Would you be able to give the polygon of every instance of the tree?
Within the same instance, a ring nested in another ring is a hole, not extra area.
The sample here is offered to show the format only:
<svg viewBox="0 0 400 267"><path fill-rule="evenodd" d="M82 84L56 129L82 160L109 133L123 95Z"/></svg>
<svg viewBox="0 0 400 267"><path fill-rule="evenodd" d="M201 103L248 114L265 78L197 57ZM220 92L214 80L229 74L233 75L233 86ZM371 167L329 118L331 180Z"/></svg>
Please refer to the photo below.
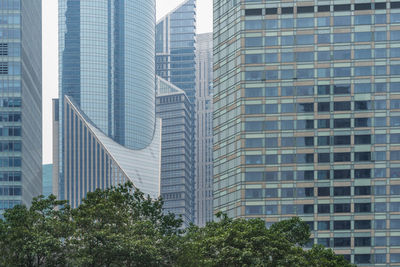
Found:
<svg viewBox="0 0 400 267"><path fill-rule="evenodd" d="M260 219L249 219L251 220L239 219L233 220L224 215L219 214L219 222L214 222L208 223L203 229L192 225L188 230L181 247L181 252L176 266L275 266L352 266L343 259L343 257L335 255L331 250L327 250L321 247L315 247L308 251L303 249L302 245L306 244L309 240L310 234L309 226L298 218L280 222L275 224L268 230L265 226L265 222ZM321 257L319 261L316 260ZM326 265L319 265L322 263Z"/></svg>
<svg viewBox="0 0 400 267"><path fill-rule="evenodd" d="M12 209L6 210L4 214L5 221L0 220L0 249L2 252L0 255L0 266L54 266L66 264L67 253L64 240L73 232L70 222L70 207L63 201L57 201L55 196L51 196L46 199L42 196L34 199L32 205L29 209L24 206L17 206Z"/></svg>
<svg viewBox="0 0 400 267"><path fill-rule="evenodd" d="M164 215L162 211L162 199L153 200L134 188L132 182L105 190L97 190L92 193L88 193L86 198L78 208L73 211L73 218L76 229L69 242L73 260L72 264L80 266L170 266L177 254L176 244L180 233L181 220L175 219L174 214Z"/></svg>

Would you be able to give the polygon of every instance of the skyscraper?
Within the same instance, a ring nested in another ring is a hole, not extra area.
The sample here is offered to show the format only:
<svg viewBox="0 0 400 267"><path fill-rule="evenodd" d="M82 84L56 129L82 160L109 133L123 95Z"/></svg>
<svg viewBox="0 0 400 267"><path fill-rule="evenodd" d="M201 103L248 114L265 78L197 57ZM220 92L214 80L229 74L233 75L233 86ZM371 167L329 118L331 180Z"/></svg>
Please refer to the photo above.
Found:
<svg viewBox="0 0 400 267"><path fill-rule="evenodd" d="M55 161L59 169L59 197L70 200L73 206L78 205L86 192L131 180L135 186L154 197L159 194L160 128L155 121L155 1L134 0L130 1L93 1L59 0L60 87L60 95L58 123L60 127L59 151L55 155Z"/></svg>
<svg viewBox="0 0 400 267"><path fill-rule="evenodd" d="M185 146L185 161L181 162L182 166L176 167L180 169L183 165L185 169L185 176L184 180L178 179L168 179L169 184L165 190L167 191L174 186L179 187L185 182L187 191L183 196L185 204L178 201L168 201L168 206L167 211L176 210L178 214L185 214L185 223L188 218L193 222L194 206L194 190L195 164L195 122L196 70L196 6L195 0L186 0L172 11L157 22L156 29L156 74L163 79L162 84L166 85L168 82L179 89L181 97L179 105L183 105L185 110L192 112L190 115L186 114L183 116L191 119L190 125L193 128L189 131L193 136L184 140L192 143L183 143ZM173 109L174 105L166 105L160 102L161 98L157 100L158 110L162 110L166 108ZM170 142L167 149L172 149L171 146L176 145L175 149L178 150L182 149L182 142ZM167 164L162 164L162 174L170 173L171 166ZM176 111L174 114L177 116L176 121L182 117L181 113ZM183 129L180 134L187 134L189 129ZM163 135L167 134L170 130L163 130ZM171 159L168 157L161 161L166 162ZM191 107L187 107L186 96ZM185 211L182 210L182 204L187 207ZM169 152L163 150L163 155L167 155ZM190 213L188 208L190 202ZM186 198L190 196L190 201ZM177 206L172 206L174 202ZM165 184L166 183L162 183L162 188ZM181 176L180 172L177 177ZM163 117L167 116L159 114Z"/></svg>
<svg viewBox="0 0 400 267"><path fill-rule="evenodd" d="M399 187L400 101L400 2L396 1L286 1L238 1L214 0L215 39L214 56L214 142L214 210L226 212L231 217L264 218L268 224L297 215L308 223L313 231L312 242L330 247L356 264L400 264L400 252L396 247L400 244Z"/></svg>
<svg viewBox="0 0 400 267"><path fill-rule="evenodd" d="M196 75L195 47L196 43L196 0L186 0L172 11L158 21L156 27L156 74L184 91L188 96L191 103L195 103Z"/></svg>
<svg viewBox="0 0 400 267"><path fill-rule="evenodd" d="M193 115L192 106L184 91L175 86L171 83L157 76L156 83L157 87L156 110L157 117L162 118L162 142L161 165L161 195L164 201L164 211L167 213L171 212L178 216L182 216L184 226L188 226L193 222L194 212L194 184L192 172L193 158Z"/></svg>
<svg viewBox="0 0 400 267"><path fill-rule="evenodd" d="M196 225L204 226L207 222L212 221L213 217L213 130L213 122L212 118L213 112L213 63L212 59L213 49L213 33L197 34L196 61L196 134L195 142L196 150L195 160L196 164L195 171L195 221Z"/></svg>
<svg viewBox="0 0 400 267"><path fill-rule="evenodd" d="M0 25L0 137L0 214L3 209L10 208L18 204L30 205L32 198L42 194L42 55L42 39L41 0L24 1L16 0L0 0L0 7L1 16Z"/></svg>

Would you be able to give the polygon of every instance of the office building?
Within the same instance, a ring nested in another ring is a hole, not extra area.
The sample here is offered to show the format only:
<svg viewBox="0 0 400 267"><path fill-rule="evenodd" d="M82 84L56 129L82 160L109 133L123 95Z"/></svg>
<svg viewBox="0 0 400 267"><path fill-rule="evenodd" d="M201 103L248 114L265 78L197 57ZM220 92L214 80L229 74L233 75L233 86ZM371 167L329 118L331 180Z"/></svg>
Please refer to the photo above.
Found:
<svg viewBox="0 0 400 267"><path fill-rule="evenodd" d="M169 150L173 144L177 144L176 150L179 151L184 143L185 147L185 157L190 156L190 158L185 158L186 163L183 163L185 175L185 181L177 179L170 179L169 182L174 184L169 184L166 192L175 185L177 188L182 186L182 182L186 184L188 190L183 197L186 199L184 205L183 202L170 200L166 205L169 211L175 210L177 214L186 214L184 219L186 226L189 220L193 223L194 205L194 194L195 158L195 119L196 63L196 0L186 0L156 23L156 73L162 80L159 79L158 84L167 84L167 82L176 87L174 90L179 89L181 97L178 101L181 107L193 113L189 115L185 114L184 116L191 119L190 124L192 128L189 132L193 135L190 137L185 137L185 143L177 142L172 142L168 144ZM161 110L174 108L174 103L166 106L159 101L161 98L157 99L157 110ZM170 166L167 164L162 164L162 173L170 173ZM175 114L177 122L183 116L178 110ZM163 130L163 135L166 135L170 130ZM188 130L184 129L181 133L186 135ZM186 98L189 100L190 107L187 107ZM182 204L186 207L184 212L182 209ZM168 122L176 123L169 120ZM172 206L175 202L176 206ZM182 123L187 125L187 122ZM162 184L161 191L163 191Z"/></svg>
<svg viewBox="0 0 400 267"><path fill-rule="evenodd" d="M252 218L264 218L268 224L298 215L309 224L313 231L312 242L330 247L354 263L379 266L400 264L400 63L400 1L238 1L214 0L214 7L214 109L214 212L223 211L231 217Z"/></svg>
<svg viewBox="0 0 400 267"><path fill-rule="evenodd" d="M60 198L69 200L72 207L77 207L88 191L132 181L137 188L154 197L159 196L160 127L155 118L155 0L143 1L138 0L126 1L91 1L59 0L59 30L60 94L59 103L53 103L60 108L54 111L54 123L59 125L59 142L54 161L59 170L58 181Z"/></svg>
<svg viewBox="0 0 400 267"><path fill-rule="evenodd" d="M41 0L22 1L18 0L0 0L0 7L1 18L0 23L0 139L0 214L5 209L11 208L17 204L30 205L33 197L39 196L42 192L42 41Z"/></svg>
<svg viewBox="0 0 400 267"><path fill-rule="evenodd" d="M42 195L46 197L47 197L52 194L53 194L53 165L51 164L46 164L41 168L43 169L42 190Z"/></svg>
<svg viewBox="0 0 400 267"><path fill-rule="evenodd" d="M194 213L194 182L192 172L193 160L193 135L192 131L193 129L192 106L184 91L175 86L171 83L157 76L156 83L157 87L156 110L157 117L162 118L162 135L161 172L161 195L164 201L164 212L169 214L169 212L181 217L185 227L189 226L193 221Z"/></svg>
<svg viewBox="0 0 400 267"><path fill-rule="evenodd" d="M196 134L195 142L196 150L195 160L196 164L195 173L195 225L204 226L207 222L212 221L213 217L213 130L213 122L212 118L213 114L213 63L212 59L213 49L213 33L197 34L196 61Z"/></svg>
<svg viewBox="0 0 400 267"><path fill-rule="evenodd" d="M187 95L191 103L195 103L196 75L195 47L196 45L196 0L186 0L172 11L158 21L156 25L156 74L162 78L170 82L184 91Z"/></svg>

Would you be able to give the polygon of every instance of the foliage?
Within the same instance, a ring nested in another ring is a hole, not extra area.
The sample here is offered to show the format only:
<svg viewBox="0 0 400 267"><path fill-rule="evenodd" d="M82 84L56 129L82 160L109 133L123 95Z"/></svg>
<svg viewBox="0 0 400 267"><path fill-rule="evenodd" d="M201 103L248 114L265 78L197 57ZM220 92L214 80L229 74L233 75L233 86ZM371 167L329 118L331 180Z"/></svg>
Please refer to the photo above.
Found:
<svg viewBox="0 0 400 267"><path fill-rule="evenodd" d="M4 220L0 220L0 266L153 266L265 266L304 266L327 267L352 266L331 250L318 245L307 250L302 247L309 241L310 233L309 226L297 218L276 223L268 229L262 219L231 219L220 213L216 222L211 222L202 228L192 225L185 231L181 230L182 221L171 214L165 215L162 211L162 199L153 200L134 188L131 182L123 185L89 193L78 208L73 210L64 201L57 201L54 196L35 198L31 207L17 206L5 212Z"/></svg>

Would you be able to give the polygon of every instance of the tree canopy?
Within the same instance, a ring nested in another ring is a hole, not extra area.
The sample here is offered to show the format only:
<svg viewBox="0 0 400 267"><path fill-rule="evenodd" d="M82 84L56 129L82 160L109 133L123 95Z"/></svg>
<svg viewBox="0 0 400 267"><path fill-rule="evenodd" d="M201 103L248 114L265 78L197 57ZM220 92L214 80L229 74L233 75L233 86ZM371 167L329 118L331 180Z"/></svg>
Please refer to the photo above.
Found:
<svg viewBox="0 0 400 267"><path fill-rule="evenodd" d="M187 230L182 230L182 221L172 214L164 215L162 209L163 199L153 200L134 188L131 182L123 185L89 193L77 209L71 209L65 201L58 201L53 195L47 198L39 197L34 199L31 207L18 206L4 212L4 219L0 221L0 266L153 266L317 266L326 267L351 266L343 257L335 255L333 250L318 246L308 249L303 248L310 238L309 226L297 218L276 223L268 229L262 219L231 219L223 214L218 214L216 222L210 222L204 227L190 226Z"/></svg>

